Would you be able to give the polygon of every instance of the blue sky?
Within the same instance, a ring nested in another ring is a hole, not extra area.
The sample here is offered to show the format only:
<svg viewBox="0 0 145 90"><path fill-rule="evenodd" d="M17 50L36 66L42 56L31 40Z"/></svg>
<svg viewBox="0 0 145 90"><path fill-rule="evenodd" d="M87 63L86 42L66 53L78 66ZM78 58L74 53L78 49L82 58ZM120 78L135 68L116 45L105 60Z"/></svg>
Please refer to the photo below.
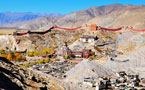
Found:
<svg viewBox="0 0 145 90"><path fill-rule="evenodd" d="M0 3L0 12L7 12L5 11L14 12L28 12L45 13L57 13L66 14L71 12L80 10L95 6L108 5L108 4L119 3L124 5L126 4L130 4L137 5L144 4L145 6L145 0L1 0Z"/></svg>

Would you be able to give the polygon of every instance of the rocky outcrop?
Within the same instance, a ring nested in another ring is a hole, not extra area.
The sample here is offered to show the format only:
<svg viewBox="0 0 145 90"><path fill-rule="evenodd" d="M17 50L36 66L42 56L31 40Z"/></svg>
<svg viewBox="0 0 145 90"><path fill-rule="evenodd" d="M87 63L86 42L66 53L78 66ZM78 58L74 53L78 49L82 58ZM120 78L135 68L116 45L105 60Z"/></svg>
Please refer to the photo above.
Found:
<svg viewBox="0 0 145 90"><path fill-rule="evenodd" d="M35 34L29 35L29 37L25 37L17 36L14 38L19 39L20 39L21 42L18 44L19 50L23 50L27 49L29 51L37 50L39 51L45 48L51 47L52 46L57 48L61 48L64 44L64 42L66 42L70 45L71 44L82 36L85 31L84 29L73 31L69 31L59 30L53 29L52 31L47 33L43 35Z"/></svg>
<svg viewBox="0 0 145 90"><path fill-rule="evenodd" d="M3 35L1 36L0 37L0 49L5 49L6 47L10 50L14 50L16 47L18 50L18 46L14 37L15 36L9 35Z"/></svg>

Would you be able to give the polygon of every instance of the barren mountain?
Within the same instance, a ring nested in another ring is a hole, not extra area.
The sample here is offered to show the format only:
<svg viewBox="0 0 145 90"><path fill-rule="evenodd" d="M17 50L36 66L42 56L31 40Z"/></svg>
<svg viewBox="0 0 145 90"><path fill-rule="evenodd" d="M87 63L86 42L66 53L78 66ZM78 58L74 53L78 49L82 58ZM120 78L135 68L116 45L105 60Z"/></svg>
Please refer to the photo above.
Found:
<svg viewBox="0 0 145 90"><path fill-rule="evenodd" d="M65 27L65 26L68 27L75 27L81 25L85 22L94 18L97 16L101 16L109 14L116 11L119 11L126 8L127 7L129 6L124 6L120 4L111 4L113 5L109 5L97 7L92 7L85 10L82 10L75 12L69 14L58 18L50 19L44 18L28 22L21 23L9 25L7 26L11 27L9 26L14 27L16 27L28 29L45 29L55 24L55 25L59 25ZM43 25L42 23L43 21Z"/></svg>
<svg viewBox="0 0 145 90"><path fill-rule="evenodd" d="M55 24L53 24L56 20L56 18L54 17L47 17L45 18L39 18L34 20L26 21L21 23L9 24L4 27L14 27L24 29L30 29L34 30L38 29L42 27L48 26L49 27L44 29L47 29Z"/></svg>
<svg viewBox="0 0 145 90"><path fill-rule="evenodd" d="M138 6L126 5L124 9L117 11L112 12L108 14L100 16L98 16L92 19L85 23L86 24L96 24L98 25L107 27L112 28L118 28L118 27L126 25L127 26L136 26L136 28L144 28L145 20L144 21L145 15L144 10L145 12L145 6L142 5Z"/></svg>
<svg viewBox="0 0 145 90"><path fill-rule="evenodd" d="M26 12L22 13L18 13L14 12L16 13L8 12L0 12L0 26L3 26L7 24L12 24L16 23L20 22L18 23L22 22L36 19L43 17L49 17L47 16L52 17L56 17L63 16L57 13L47 14L43 13L45 14L36 13Z"/></svg>
<svg viewBox="0 0 145 90"><path fill-rule="evenodd" d="M76 27L88 22L88 21L93 24L95 24L95 23L100 25L112 27L113 26L119 26L123 24L123 25L130 25L130 21L132 23L134 23L134 20L141 21L139 20L143 21L142 17L140 17L140 13L141 13L143 17L143 14L145 10L145 6L143 5L136 6L130 5L112 4L113 5L109 5L97 7L92 7L85 10L81 10L76 12L73 12L67 15L62 16L57 18L50 18L50 17L38 19L36 20L27 21L22 23L12 24L13 25L8 25L8 27L15 27L29 29L46 29L52 26L53 25L59 25L59 26L71 28L72 27ZM131 18L129 22L123 23L124 21L124 20L128 19ZM136 19L139 17L141 19Z"/></svg>

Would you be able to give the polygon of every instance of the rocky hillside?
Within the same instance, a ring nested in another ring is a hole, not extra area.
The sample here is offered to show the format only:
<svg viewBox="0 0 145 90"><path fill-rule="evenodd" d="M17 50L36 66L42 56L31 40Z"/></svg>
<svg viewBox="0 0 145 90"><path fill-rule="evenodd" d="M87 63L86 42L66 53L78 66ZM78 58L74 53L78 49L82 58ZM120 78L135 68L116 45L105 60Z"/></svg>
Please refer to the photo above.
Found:
<svg viewBox="0 0 145 90"><path fill-rule="evenodd" d="M0 26L2 26L8 24L12 24L18 22L22 22L32 20L43 17L49 17L47 16L55 17L62 16L60 14L56 13L52 14L54 13L50 14L46 14L32 13L27 12L29 13L25 12L27 13L17 13L5 12L1 12L0 15Z"/></svg>
<svg viewBox="0 0 145 90"><path fill-rule="evenodd" d="M44 18L33 21L23 23L13 24L8 26L10 26L22 28L31 29L46 29L55 24L56 25L58 25L64 27L74 27L79 26L83 24L88 22L90 20L94 19L96 20L92 23L103 23L100 25L107 25L111 23L112 23L112 26L113 25L112 21L113 23L116 19L116 17L123 15L124 19L125 19L126 16L129 16L134 17L129 13L135 12L139 14L139 13L143 13L145 9L145 6L141 5L139 6L127 5L115 4L111 4L113 5L109 5L97 7L92 7L85 10L82 10L68 14L69 15L62 16L58 18L54 18L48 19L50 18ZM113 24L117 24L119 23L115 23ZM122 18L121 20L123 21Z"/></svg>
<svg viewBox="0 0 145 90"><path fill-rule="evenodd" d="M46 18L44 18L40 20L39 19L37 20L23 23L8 25L10 26L22 28L33 29L41 29L50 27L50 26L55 24L63 26L72 27L78 26L87 21L97 16L104 15L113 11L119 10L125 7L119 4L115 4L113 5L104 6L100 7L96 7L88 8L88 9L75 12L69 14L58 18L56 20L56 18L51 20ZM31 28L33 27L38 27L36 28ZM43 24L41 23L44 22Z"/></svg>
<svg viewBox="0 0 145 90"><path fill-rule="evenodd" d="M16 65L6 59L2 57L0 57L0 89L9 90L68 90L68 87L67 87L61 82L48 75L46 75L42 73L35 72L25 68L26 67L22 67L18 65ZM72 90L74 90L73 88ZM70 87L71 89L71 86Z"/></svg>
<svg viewBox="0 0 145 90"><path fill-rule="evenodd" d="M117 11L112 12L109 14L104 15L100 16L98 16L92 19L85 23L86 24L96 24L98 25L107 27L112 28L117 28L121 26L127 25L128 26L134 26L134 28L144 28L144 23L145 25L144 21L145 15L144 10L145 12L145 6L142 5L138 6L126 5L124 9Z"/></svg>
<svg viewBox="0 0 145 90"><path fill-rule="evenodd" d="M38 50L38 51L43 49L46 48L53 46L56 48L59 48L60 49L64 44L66 41L68 44L69 45L73 43L73 42L77 40L82 36L85 31L85 30L82 29L74 31L67 31L54 29L50 32L47 32L49 33L43 35L33 34L28 37L26 36L27 37L21 36L17 36L14 38L19 39L21 40L19 44L18 45L18 50L23 50L27 49L31 51L32 50Z"/></svg>
<svg viewBox="0 0 145 90"><path fill-rule="evenodd" d="M17 47L15 40L16 39L12 36L6 35L1 35L0 37L0 41L1 45L0 43L0 49L5 49L7 47L11 50L13 50L15 46Z"/></svg>

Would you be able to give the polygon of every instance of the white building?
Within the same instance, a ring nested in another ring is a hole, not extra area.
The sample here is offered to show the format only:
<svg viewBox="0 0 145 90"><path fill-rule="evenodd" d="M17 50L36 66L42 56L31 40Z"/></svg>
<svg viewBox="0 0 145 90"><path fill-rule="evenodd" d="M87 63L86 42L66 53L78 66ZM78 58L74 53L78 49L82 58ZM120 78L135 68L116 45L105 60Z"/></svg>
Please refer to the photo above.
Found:
<svg viewBox="0 0 145 90"><path fill-rule="evenodd" d="M82 35L84 36L80 38L80 42L85 42L83 43L87 42L85 43L92 42L94 41L96 37L87 35Z"/></svg>

